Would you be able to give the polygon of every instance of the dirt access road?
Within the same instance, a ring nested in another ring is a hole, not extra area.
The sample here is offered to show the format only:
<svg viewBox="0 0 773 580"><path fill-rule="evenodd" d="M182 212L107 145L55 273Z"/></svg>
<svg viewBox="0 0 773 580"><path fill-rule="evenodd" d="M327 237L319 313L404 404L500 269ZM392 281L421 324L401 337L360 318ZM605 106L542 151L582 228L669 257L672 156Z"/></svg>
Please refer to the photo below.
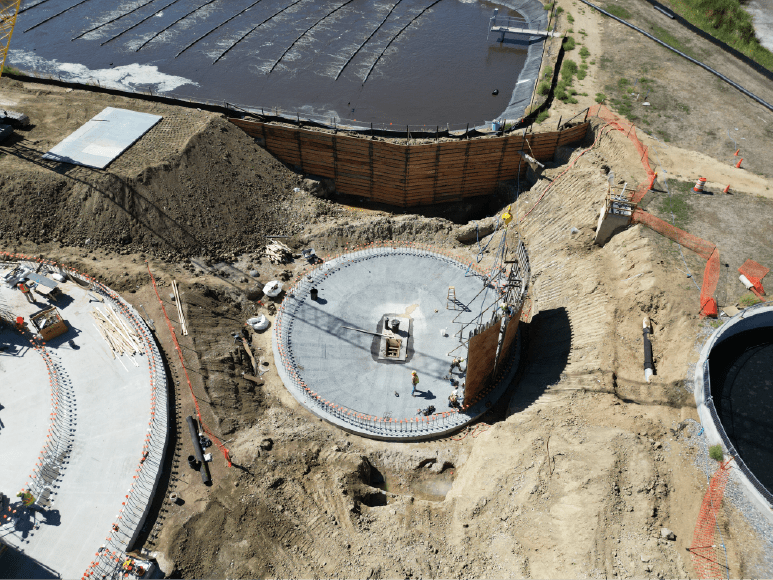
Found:
<svg viewBox="0 0 773 580"><path fill-rule="evenodd" d="M250 336L253 351L269 365L260 385L241 377L252 365L232 337L255 312L273 318L271 302L251 300L255 269L261 282L292 277L302 264L272 265L260 254L266 236L285 231L292 248L314 246L321 254L379 238L429 242L454 250L464 260L476 259L478 247L458 244L454 222L320 201L292 190L301 180L228 124L204 112L165 110L190 132L142 158L144 139L98 177L104 210L97 212L82 197L80 169L40 164L39 155L91 115L60 125L72 111L98 111L106 104L144 110L145 104L107 100L81 90L70 93L1 81L0 97L30 115L36 127L0 149L0 177L4 185L3 243L7 248L43 254L98 276L152 317L176 382L174 447L176 459L160 498L177 491L183 504L165 504L148 527L143 547L155 553L169 575L185 577L693 577L687 551L706 484L705 440L699 438L693 399L685 384L697 340L709 327L697 317L697 292L680 271L681 259L638 225L599 248L591 243L610 168L619 184L643 179L638 158L620 133L606 136L562 178L563 164L591 143L564 151L514 207L519 227L529 249L533 271L531 323L524 325L526 345L521 372L507 399L470 430L435 442L398 445L371 441L346 434L321 422L297 404L274 373L269 332ZM181 341L185 365L206 422L230 447L235 467L227 468L216 450L210 489L184 463L191 450L183 421L194 407L146 268L146 258L159 281L159 292L176 327L168 294L172 278L180 283L191 334ZM719 514L731 576L770 576L767 541L729 501ZM196 225L195 244L162 237L135 204L116 204L128 182L131 197L139 191L164 216ZM652 384L641 382L641 319L651 316L657 373ZM36 210L51 212L45 229L27 213ZM753 258L761 241L738 240ZM148 135L151 143L177 125L171 123ZM772 212L767 200L744 211ZM663 526L675 532L675 542L660 537ZM552 179L557 183L537 204Z"/></svg>

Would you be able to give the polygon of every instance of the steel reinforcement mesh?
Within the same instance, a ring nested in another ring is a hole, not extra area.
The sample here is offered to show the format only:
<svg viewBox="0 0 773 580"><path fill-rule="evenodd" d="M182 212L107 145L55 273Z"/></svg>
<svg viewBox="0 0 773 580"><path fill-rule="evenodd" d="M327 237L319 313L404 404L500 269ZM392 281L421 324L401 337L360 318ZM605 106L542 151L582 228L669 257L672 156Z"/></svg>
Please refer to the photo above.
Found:
<svg viewBox="0 0 773 580"><path fill-rule="evenodd" d="M728 577L728 565L724 550L717 542L716 536L717 526L717 514L721 506L729 474L729 461L722 464L712 477L703 499L694 531L692 545L689 549L697 577L703 579L720 579Z"/></svg>

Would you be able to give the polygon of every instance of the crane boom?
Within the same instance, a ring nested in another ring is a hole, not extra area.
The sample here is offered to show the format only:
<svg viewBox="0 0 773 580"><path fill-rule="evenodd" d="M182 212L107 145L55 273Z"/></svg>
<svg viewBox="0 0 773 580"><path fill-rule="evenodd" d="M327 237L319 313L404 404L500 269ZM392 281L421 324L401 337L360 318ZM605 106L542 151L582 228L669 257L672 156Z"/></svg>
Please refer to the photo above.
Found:
<svg viewBox="0 0 773 580"><path fill-rule="evenodd" d="M20 5L21 0L0 0L0 78L4 69L5 63L11 40L12 35Z"/></svg>

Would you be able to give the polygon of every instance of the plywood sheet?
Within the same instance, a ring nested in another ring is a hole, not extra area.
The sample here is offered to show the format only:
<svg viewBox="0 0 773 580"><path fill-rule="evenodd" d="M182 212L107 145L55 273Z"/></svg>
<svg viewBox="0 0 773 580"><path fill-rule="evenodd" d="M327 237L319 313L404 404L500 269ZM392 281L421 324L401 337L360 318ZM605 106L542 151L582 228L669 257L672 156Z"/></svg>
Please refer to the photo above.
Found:
<svg viewBox="0 0 773 580"><path fill-rule="evenodd" d="M160 116L123 109L107 107L45 154L44 159L103 169L133 144L163 118Z"/></svg>

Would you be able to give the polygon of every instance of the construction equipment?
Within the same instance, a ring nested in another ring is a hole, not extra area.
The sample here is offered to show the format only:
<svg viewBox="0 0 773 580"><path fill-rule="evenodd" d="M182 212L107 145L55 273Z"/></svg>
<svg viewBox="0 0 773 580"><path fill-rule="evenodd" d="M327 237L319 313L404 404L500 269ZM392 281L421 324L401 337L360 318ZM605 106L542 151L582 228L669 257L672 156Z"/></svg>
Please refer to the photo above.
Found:
<svg viewBox="0 0 773 580"><path fill-rule="evenodd" d="M1 78L12 35L20 5L21 0L0 0L0 76Z"/></svg>

